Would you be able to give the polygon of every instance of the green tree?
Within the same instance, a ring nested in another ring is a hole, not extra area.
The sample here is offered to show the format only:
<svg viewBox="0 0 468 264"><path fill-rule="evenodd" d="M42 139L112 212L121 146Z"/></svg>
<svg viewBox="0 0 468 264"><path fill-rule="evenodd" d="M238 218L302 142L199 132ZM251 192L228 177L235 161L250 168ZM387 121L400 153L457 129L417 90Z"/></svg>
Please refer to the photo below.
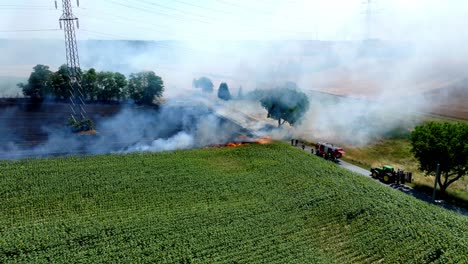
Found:
<svg viewBox="0 0 468 264"><path fill-rule="evenodd" d="M286 122L293 126L300 122L304 115L309 109L309 100L305 94L295 89L287 88L274 88L276 89L268 90L258 91L253 95L260 96L260 102L262 106L266 109L268 113L267 117L274 119L278 121L278 128Z"/></svg>
<svg viewBox="0 0 468 264"><path fill-rule="evenodd" d="M238 99L243 99L244 97L242 86L241 85L238 91L237 98Z"/></svg>
<svg viewBox="0 0 468 264"><path fill-rule="evenodd" d="M132 99L138 104L144 104L149 105L153 104L155 99L163 96L164 86L162 78L158 76L152 71L148 71L146 72L142 72L130 75L127 90L128 97Z"/></svg>
<svg viewBox="0 0 468 264"><path fill-rule="evenodd" d="M83 95L87 98L91 100L96 100L98 96L99 88L97 84L97 74L96 69L92 68L86 71L85 71L83 75L82 76L81 83L83 91Z"/></svg>
<svg viewBox="0 0 468 264"><path fill-rule="evenodd" d="M460 179L468 173L468 124L456 123L431 122L423 125L417 126L411 134L412 151L418 160L420 165L420 169L429 175L436 173L438 163L440 165L441 176L438 182L441 191L445 193L449 185Z"/></svg>
<svg viewBox="0 0 468 264"><path fill-rule="evenodd" d="M70 97L71 95L71 90L69 74L67 65L63 65L59 67L58 71L53 73L51 77L51 83L52 89L54 96L58 99L66 99Z"/></svg>
<svg viewBox="0 0 468 264"><path fill-rule="evenodd" d="M27 83L19 83L18 85L22 90L24 95L29 97L34 100L43 99L53 94L52 91L51 81L52 73L49 69L49 67L45 65L38 64L33 68L33 72L31 73Z"/></svg>
<svg viewBox="0 0 468 264"><path fill-rule="evenodd" d="M198 79L199 80L195 79L193 80L192 85L196 88L201 88L203 92L207 93L211 93L213 92L213 88L214 86L212 82L209 78L205 77L202 77Z"/></svg>
<svg viewBox="0 0 468 264"><path fill-rule="evenodd" d="M118 72L115 72L114 75L114 79L116 86L116 92L115 90L117 100L120 100L125 98L125 91L128 84L127 78L122 74Z"/></svg>
<svg viewBox="0 0 468 264"><path fill-rule="evenodd" d="M98 100L102 101L106 101L119 100L124 96L123 92L127 83L126 78L123 74L110 72L99 72L96 79L97 89L98 87L97 96Z"/></svg>
<svg viewBox="0 0 468 264"><path fill-rule="evenodd" d="M218 91L218 98L222 99L223 100L227 101L231 99L231 95L227 84L223 82L223 83L220 84Z"/></svg>

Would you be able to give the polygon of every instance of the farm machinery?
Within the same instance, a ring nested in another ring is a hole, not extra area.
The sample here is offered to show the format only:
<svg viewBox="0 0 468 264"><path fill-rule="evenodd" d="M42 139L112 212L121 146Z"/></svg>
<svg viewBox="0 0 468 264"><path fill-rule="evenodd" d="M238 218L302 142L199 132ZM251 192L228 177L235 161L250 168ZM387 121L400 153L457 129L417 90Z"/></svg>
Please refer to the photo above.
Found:
<svg viewBox="0 0 468 264"><path fill-rule="evenodd" d="M399 169L395 171L393 167L389 165L384 165L386 166L373 168L370 169L371 175L374 179L378 179L382 182L388 184L393 183L400 184L404 184L407 182L411 183L412 179L412 173L410 172L406 172L403 170Z"/></svg>
<svg viewBox="0 0 468 264"><path fill-rule="evenodd" d="M328 143L322 143L318 142L315 147L315 153L316 155L332 161L337 162L345 153L343 149L335 145Z"/></svg>

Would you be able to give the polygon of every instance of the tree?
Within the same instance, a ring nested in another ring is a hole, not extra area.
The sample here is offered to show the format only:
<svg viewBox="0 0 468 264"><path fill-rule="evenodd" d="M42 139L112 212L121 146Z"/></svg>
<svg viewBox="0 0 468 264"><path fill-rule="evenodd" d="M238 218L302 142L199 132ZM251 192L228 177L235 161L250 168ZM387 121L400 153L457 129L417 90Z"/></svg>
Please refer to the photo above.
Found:
<svg viewBox="0 0 468 264"><path fill-rule="evenodd" d="M218 91L218 98L222 99L223 100L227 101L231 99L231 95L229 91L228 85L224 82L220 84Z"/></svg>
<svg viewBox="0 0 468 264"><path fill-rule="evenodd" d="M241 85L238 91L237 99L243 99L244 97L242 87Z"/></svg>
<svg viewBox="0 0 468 264"><path fill-rule="evenodd" d="M59 67L58 71L53 73L51 77L51 83L53 94L56 98L61 99L66 99L70 98L71 94L71 90L69 74L67 65L63 65Z"/></svg>
<svg viewBox="0 0 468 264"><path fill-rule="evenodd" d="M97 84L97 74L95 68L88 69L90 70L85 71L83 75L82 76L81 82L83 93L86 99L87 98L91 100L96 100L98 96L99 88Z"/></svg>
<svg viewBox="0 0 468 264"><path fill-rule="evenodd" d="M122 98L124 89L127 84L126 78L123 74L110 72L99 72L97 75L96 82L98 90L97 95L98 100L102 101L106 101L119 100Z"/></svg>
<svg viewBox="0 0 468 264"><path fill-rule="evenodd" d="M287 122L292 126L300 122L300 121L309 108L309 100L305 94L295 89L287 88L275 88L277 89L259 91L255 93L257 96L261 96L260 101L261 105L266 109L268 113L267 117L272 118L278 121L278 127Z"/></svg>
<svg viewBox="0 0 468 264"><path fill-rule="evenodd" d="M128 96L132 99L138 104L144 104L149 105L153 104L155 98L161 98L164 90L164 86L162 78L158 76L152 71L142 72L135 74L131 74L129 79L127 91Z"/></svg>
<svg viewBox="0 0 468 264"><path fill-rule="evenodd" d="M114 79L116 87L115 88L115 97L117 100L124 99L125 97L125 90L128 84L128 82L125 76L125 75L122 74L118 72L115 72L114 75Z"/></svg>
<svg viewBox="0 0 468 264"><path fill-rule="evenodd" d="M70 117L68 120L67 125L71 128L72 132L77 133L90 131L95 130L95 126L93 121L90 119L89 118L79 119L78 120L73 117Z"/></svg>
<svg viewBox="0 0 468 264"><path fill-rule="evenodd" d="M33 68L33 72L31 73L27 83L19 83L18 85L22 90L24 95L29 97L35 100L41 100L48 96L52 95L51 79L52 73L49 69L49 67L45 65L38 64Z"/></svg>
<svg viewBox="0 0 468 264"><path fill-rule="evenodd" d="M417 126L411 134L412 151L418 160L420 165L420 169L429 175L436 173L438 163L440 167L441 176L438 182L441 192L445 193L448 186L461 178L468 173L468 124L456 123L451 123L431 122L423 125Z"/></svg>
<svg viewBox="0 0 468 264"><path fill-rule="evenodd" d="M214 86L212 82L209 78L205 77L201 77L201 78L197 80L195 79L193 80L192 85L196 88L201 88L203 92L207 93L211 93L213 92L213 88Z"/></svg>
<svg viewBox="0 0 468 264"><path fill-rule="evenodd" d="M67 99L71 97L71 96L74 92L74 87L72 86L69 74L70 74L68 66L64 64L60 66L58 70L52 74L51 78L51 82L52 92L56 99ZM78 75L77 77L79 80L82 73L81 69L78 69L77 73Z"/></svg>

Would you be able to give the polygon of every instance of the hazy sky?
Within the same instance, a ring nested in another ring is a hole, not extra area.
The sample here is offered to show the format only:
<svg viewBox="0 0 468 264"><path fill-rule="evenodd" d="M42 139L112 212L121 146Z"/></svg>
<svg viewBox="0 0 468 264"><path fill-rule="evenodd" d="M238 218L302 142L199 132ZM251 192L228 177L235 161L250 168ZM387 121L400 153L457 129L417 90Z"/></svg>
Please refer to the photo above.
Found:
<svg viewBox="0 0 468 264"><path fill-rule="evenodd" d="M303 39L344 40L361 39L365 36L366 6L363 0L228 0L80 0L80 8L75 8L74 12L80 19L81 28L78 34L78 39L126 39L167 40L180 39L189 40L210 39L253 40L262 39ZM466 31L468 12L468 0L374 0L372 7L371 27L372 37L384 39L405 40L415 38L432 40L448 34L459 36ZM58 19L61 14L61 0L59 0L59 10L55 10L54 0L0 0L0 38L49 38L60 39L64 34L58 30ZM75 6L77 0L71 0Z"/></svg>

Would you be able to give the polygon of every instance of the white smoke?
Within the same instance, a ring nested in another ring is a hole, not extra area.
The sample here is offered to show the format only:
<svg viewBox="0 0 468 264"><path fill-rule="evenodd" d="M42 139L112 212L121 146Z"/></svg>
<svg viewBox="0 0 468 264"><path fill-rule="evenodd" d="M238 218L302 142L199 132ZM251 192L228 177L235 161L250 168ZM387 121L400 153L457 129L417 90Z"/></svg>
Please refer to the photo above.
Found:
<svg viewBox="0 0 468 264"><path fill-rule="evenodd" d="M124 153L135 152L139 152L146 151L153 152L168 151L193 148L195 146L194 141L194 137L186 132L179 132L179 133L167 139L157 139L153 141L149 144L145 144L140 142L124 151Z"/></svg>
<svg viewBox="0 0 468 264"><path fill-rule="evenodd" d="M34 140L37 144L30 146L21 144L24 136L30 136L31 131L27 129L13 133L14 124L9 123L17 113L26 113L16 106L2 113L0 117L0 132L4 132L0 147L0 158L7 159L34 157L91 154L114 153L125 153L147 151L153 152L195 148L226 143L241 135L248 135L249 131L221 116L216 114L211 105L206 105L206 100L188 99L177 102L170 101L158 109L146 107L124 106L122 110L113 116L107 117L95 118L97 134L93 136L75 134L70 131L62 124L54 124L54 120L48 120L45 116L42 128L34 133L47 135L46 140ZM40 110L48 113L47 106L43 106L47 108ZM26 124L25 128L34 128Z"/></svg>
<svg viewBox="0 0 468 264"><path fill-rule="evenodd" d="M420 112L429 112L444 99L451 104L451 87L466 87L468 60L467 35L463 33L468 25L468 3L461 0L446 1L432 0L387 0L377 1L381 11L375 14L371 29L374 40L362 41L365 25L359 1L342 3L336 0L322 5L319 1L304 1L294 4L287 1L276 1L270 6L276 19L266 26L277 30L260 30L247 19L221 20L206 28L200 28L199 24L187 25L173 25L174 29L199 32L203 40L146 42L80 41L80 54L83 68L95 67L99 70L121 71L126 74L144 70L153 70L165 80L165 98L190 97L192 79L204 76L211 78L217 88L221 82L227 82L233 95L242 86L245 94L257 88L273 88L288 81L295 82L309 97L311 107L303 123L289 132L311 139L320 138L363 144L406 126L416 123ZM116 119L98 121L101 131L116 131L100 138L85 150L94 153L100 153L111 142L117 142L131 147L148 148L156 141L155 145L164 148L165 144L176 146L170 139L182 131L193 137L190 142L194 147L222 141L229 137L218 131L233 131L224 123L211 121L217 118L205 113L184 114L167 107L160 115L144 114L133 111L123 111ZM34 64L38 63L51 65L53 69L63 63L64 51L62 41L23 41L4 44L0 56L0 67L27 66L26 77ZM447 90L443 98L428 98L425 93L440 89ZM196 118L197 122L172 122L179 119L179 115L188 120ZM346 98L324 95L316 91L350 97ZM189 146L189 140L181 136L182 146ZM311 34L293 35L290 31L304 31ZM257 41L246 41L256 33L260 36ZM337 11L334 4L347 5L341 10ZM250 25L252 29L249 35L242 35ZM467 103L456 104L466 109ZM255 22L262 22L254 13ZM261 108L258 113L266 115ZM295 41L286 39L307 39ZM74 141L68 144L74 148Z"/></svg>

